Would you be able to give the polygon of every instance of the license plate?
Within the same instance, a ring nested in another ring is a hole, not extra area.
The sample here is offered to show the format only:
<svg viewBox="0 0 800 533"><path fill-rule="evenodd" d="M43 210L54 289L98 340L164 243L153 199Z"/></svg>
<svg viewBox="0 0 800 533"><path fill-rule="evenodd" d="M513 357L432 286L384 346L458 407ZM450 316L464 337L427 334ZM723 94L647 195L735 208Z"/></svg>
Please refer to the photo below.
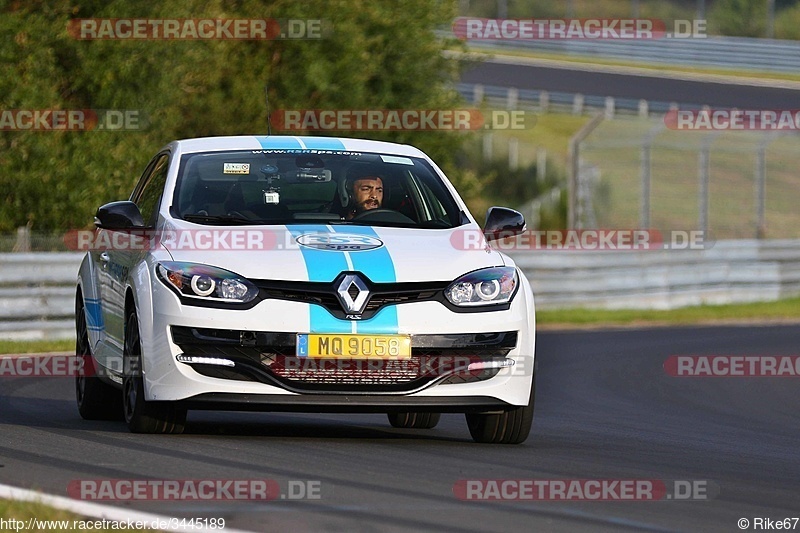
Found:
<svg viewBox="0 0 800 533"><path fill-rule="evenodd" d="M336 334L297 334L297 357L333 358L370 359L408 359L411 355L411 337L407 335L358 335Z"/></svg>

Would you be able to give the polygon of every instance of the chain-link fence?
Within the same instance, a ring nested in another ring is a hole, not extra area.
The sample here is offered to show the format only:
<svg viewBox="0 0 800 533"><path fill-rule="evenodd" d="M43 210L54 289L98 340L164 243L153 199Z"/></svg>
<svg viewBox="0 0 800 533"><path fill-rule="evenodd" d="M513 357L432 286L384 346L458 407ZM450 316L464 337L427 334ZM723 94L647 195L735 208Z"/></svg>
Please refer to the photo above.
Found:
<svg viewBox="0 0 800 533"><path fill-rule="evenodd" d="M800 232L800 135L788 133L732 131L705 132L667 129L663 118L643 119L619 117L601 123L581 144L576 196L576 227L628 228L639 227L664 231L693 229L707 231L716 239L749 238L799 238Z"/></svg>

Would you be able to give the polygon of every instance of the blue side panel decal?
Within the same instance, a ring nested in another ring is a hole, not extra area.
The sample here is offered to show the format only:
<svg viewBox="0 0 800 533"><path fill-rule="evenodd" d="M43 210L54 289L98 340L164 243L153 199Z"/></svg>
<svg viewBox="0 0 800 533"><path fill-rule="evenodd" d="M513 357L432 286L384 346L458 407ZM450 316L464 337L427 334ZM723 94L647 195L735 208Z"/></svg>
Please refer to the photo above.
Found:
<svg viewBox="0 0 800 533"><path fill-rule="evenodd" d="M299 139L308 149L331 150L345 150L345 147L341 140L333 138L315 137L300 137Z"/></svg>
<svg viewBox="0 0 800 533"><path fill-rule="evenodd" d="M290 137L262 136L257 136L256 139L261 145L263 149L299 149L303 148L299 141L296 138Z"/></svg>
<svg viewBox="0 0 800 533"><path fill-rule="evenodd" d="M321 250L299 246L307 269L309 281L316 282L331 282L342 272L349 269L343 252ZM310 308L310 333L350 333L352 329L350 321L340 320L331 315L324 307L312 304ZM304 225L299 227L287 227L295 239L305 233L331 233L325 226L315 225Z"/></svg>
<svg viewBox="0 0 800 533"><path fill-rule="evenodd" d="M391 283L396 282L396 274L392 258L387 248L383 246L372 250L350 252L349 254L354 270L364 273L373 283ZM397 333L399 329L399 323L396 305L391 305L383 309L371 319L357 322L357 333L365 333L386 334ZM334 227L334 231L342 233L349 233L379 238L374 228L366 226L349 226L345 227Z"/></svg>
<svg viewBox="0 0 800 533"><path fill-rule="evenodd" d="M86 298L84 301L85 312L87 324L87 329L97 331L102 331L104 328L102 313L99 299L94 299Z"/></svg>

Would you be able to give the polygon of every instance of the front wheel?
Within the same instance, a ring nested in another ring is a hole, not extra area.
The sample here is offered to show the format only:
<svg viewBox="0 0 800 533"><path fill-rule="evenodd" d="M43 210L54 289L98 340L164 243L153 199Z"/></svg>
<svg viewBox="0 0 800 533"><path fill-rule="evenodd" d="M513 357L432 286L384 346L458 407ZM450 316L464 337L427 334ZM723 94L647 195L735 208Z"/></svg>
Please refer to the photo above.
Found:
<svg viewBox="0 0 800 533"><path fill-rule="evenodd" d="M474 441L480 443L503 444L519 444L525 441L529 435L532 425L534 409L534 383L532 383L529 404L525 406L520 406L498 413L466 413L466 419L470 433Z"/></svg>
<svg viewBox="0 0 800 533"><path fill-rule="evenodd" d="M97 367L91 352L90 342L88 336L85 305L80 294L76 298L76 356L81 362L81 369L75 378L76 401L79 413L84 420L121 420L123 411L119 390L103 382L97 375Z"/></svg>
<svg viewBox="0 0 800 533"><path fill-rule="evenodd" d="M187 413L186 409L181 407L174 402L151 402L145 401L143 368L142 364L140 335L137 317L135 311L130 311L126 323L123 359L124 363L123 392L123 402L125 419L131 432L140 433L180 434L184 431Z"/></svg>

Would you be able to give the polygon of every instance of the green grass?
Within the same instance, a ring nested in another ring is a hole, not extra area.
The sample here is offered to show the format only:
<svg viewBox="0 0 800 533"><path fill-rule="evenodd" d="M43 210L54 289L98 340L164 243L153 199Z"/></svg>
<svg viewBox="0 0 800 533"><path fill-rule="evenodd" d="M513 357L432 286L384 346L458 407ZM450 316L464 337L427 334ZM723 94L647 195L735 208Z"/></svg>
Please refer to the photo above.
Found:
<svg viewBox="0 0 800 533"><path fill-rule="evenodd" d="M46 353L49 352L63 352L74 351L75 347L75 341L70 338L65 340L48 340L26 341L16 341L0 340L0 354Z"/></svg>
<svg viewBox="0 0 800 533"><path fill-rule="evenodd" d="M20 528L6 528L1 531L53 531L70 532L85 531L79 526L88 524L77 524L73 521L96 522L101 519L82 517L73 513L53 508L40 503L0 500L0 515L4 520L15 519L26 523ZM27 528L27 522L30 518L40 521L40 527ZM59 527L63 524L54 523L41 525L41 521L68 521L66 528ZM113 530L100 528L91 531L106 532ZM115 529L112 531L128 530L124 527L120 529Z"/></svg>
<svg viewBox="0 0 800 533"><path fill-rule="evenodd" d="M576 309L542 310L537 312L537 322L539 326L549 327L639 325L691 325L720 322L739 322L800 321L800 298L792 298L778 301L723 305L707 305L688 307L671 310L610 310Z"/></svg>

